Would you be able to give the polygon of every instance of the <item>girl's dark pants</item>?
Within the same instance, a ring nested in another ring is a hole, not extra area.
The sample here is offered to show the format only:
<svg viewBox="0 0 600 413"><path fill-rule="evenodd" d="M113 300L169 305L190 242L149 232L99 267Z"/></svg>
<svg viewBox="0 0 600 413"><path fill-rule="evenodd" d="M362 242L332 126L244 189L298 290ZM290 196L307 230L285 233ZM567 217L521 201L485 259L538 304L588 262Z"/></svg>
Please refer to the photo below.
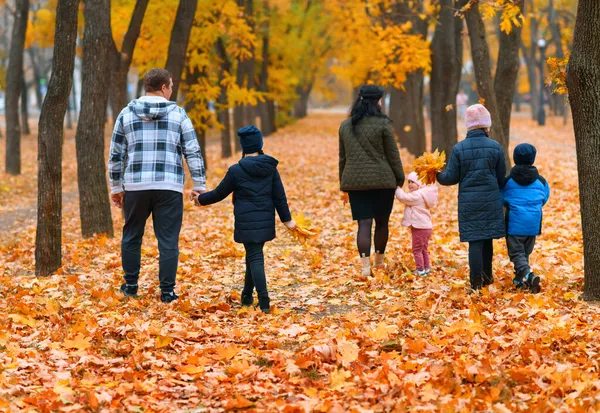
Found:
<svg viewBox="0 0 600 413"><path fill-rule="evenodd" d="M470 277L471 289L479 289L493 282L492 271L493 243L493 239L488 239L484 240L481 240L469 242L469 255Z"/></svg>
<svg viewBox="0 0 600 413"><path fill-rule="evenodd" d="M259 300L259 304L261 308L269 308L269 299L264 264L264 256L263 251L264 243L243 243L246 253L246 269L244 285L242 295L248 296L252 296L254 288L256 289Z"/></svg>

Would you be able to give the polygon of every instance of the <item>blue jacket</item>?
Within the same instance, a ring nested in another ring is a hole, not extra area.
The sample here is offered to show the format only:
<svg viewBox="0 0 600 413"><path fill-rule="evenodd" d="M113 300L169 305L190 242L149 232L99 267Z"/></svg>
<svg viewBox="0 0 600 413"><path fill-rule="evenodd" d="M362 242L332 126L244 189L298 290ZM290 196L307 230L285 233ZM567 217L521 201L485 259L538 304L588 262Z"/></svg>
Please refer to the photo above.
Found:
<svg viewBox="0 0 600 413"><path fill-rule="evenodd" d="M507 208L506 213L506 222L508 235L521 236L536 236L541 233L542 223L542 208L548 201L550 194L550 189L547 182L538 172L534 166L517 165L512 168L510 175L506 180L506 184L503 191L503 196L504 204Z"/></svg>
<svg viewBox="0 0 600 413"><path fill-rule="evenodd" d="M199 195L198 200L201 205L207 205L221 201L233 192L233 198L235 221L234 240L239 243L263 243L274 239L276 235L275 224L275 209L283 223L292 220L288 206L285 191L277 169L278 160L268 155L261 155L242 158L238 163L230 167L221 183L212 191Z"/></svg>
<svg viewBox="0 0 600 413"><path fill-rule="evenodd" d="M458 214L460 237L461 242L468 242L489 239L496 239L505 237L505 226L501 193L505 180L506 168L503 150L499 143L489 138L483 130L479 129L468 132L466 139L455 145L451 152L446 171L437 175L438 182L443 185L452 185L459 184L458 205Z"/></svg>

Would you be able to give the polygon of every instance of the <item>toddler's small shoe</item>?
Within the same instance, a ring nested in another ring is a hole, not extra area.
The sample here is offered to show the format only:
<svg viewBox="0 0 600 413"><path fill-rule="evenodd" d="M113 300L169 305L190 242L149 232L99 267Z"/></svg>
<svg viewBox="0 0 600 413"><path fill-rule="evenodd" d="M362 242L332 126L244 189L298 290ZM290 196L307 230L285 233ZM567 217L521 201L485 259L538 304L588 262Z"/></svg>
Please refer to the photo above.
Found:
<svg viewBox="0 0 600 413"><path fill-rule="evenodd" d="M120 290L124 295L126 297L132 297L137 298L138 286L137 284L127 284L125 283L121 285Z"/></svg>
<svg viewBox="0 0 600 413"><path fill-rule="evenodd" d="M170 292L162 292L161 295L161 301L164 303L169 303L178 299L178 296L172 291Z"/></svg>

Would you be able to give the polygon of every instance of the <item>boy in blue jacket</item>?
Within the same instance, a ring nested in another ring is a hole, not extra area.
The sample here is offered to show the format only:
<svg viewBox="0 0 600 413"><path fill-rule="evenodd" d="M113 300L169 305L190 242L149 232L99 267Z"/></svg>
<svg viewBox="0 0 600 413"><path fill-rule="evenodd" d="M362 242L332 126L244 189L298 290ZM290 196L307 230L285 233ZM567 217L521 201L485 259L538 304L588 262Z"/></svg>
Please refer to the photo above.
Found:
<svg viewBox="0 0 600 413"><path fill-rule="evenodd" d="M271 312L265 272L263 248L265 243L276 238L275 219L276 210L280 219L289 230L297 226L290 213L284 188L277 167L279 161L263 152L263 138L259 129L254 126L247 126L237 131L244 156L237 164L230 167L221 183L212 191L196 195L194 200L197 205L209 205L225 199L229 194L233 193L234 214L235 218L234 241L243 244L246 251L246 270L243 290L241 296L241 305L250 307L253 303L253 292L256 288L260 310L265 313Z"/></svg>
<svg viewBox="0 0 600 413"><path fill-rule="evenodd" d="M508 253L515 270L515 277L513 281L517 288L522 289L528 288L532 293L539 293L541 289L540 284L540 277L533 273L529 264L529 257L533 251L537 235L541 234L542 220L542 208L548 201L550 194L549 184L540 174L534 165L536 154L536 148L532 145L524 143L515 147L513 156L515 165L507 178L503 191L503 200L506 207L507 241Z"/></svg>

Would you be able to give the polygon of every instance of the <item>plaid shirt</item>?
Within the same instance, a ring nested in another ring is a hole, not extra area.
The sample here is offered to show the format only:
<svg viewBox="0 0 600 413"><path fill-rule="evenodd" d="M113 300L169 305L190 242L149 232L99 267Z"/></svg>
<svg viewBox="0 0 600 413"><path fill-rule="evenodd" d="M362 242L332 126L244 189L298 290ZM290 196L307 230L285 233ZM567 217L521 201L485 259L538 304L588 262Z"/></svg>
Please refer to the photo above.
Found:
<svg viewBox="0 0 600 413"><path fill-rule="evenodd" d="M115 194L123 191L162 190L170 190L183 193L184 183L184 172L182 155L185 156L194 184L194 189L205 189L206 180L203 160L193 126L184 109L161 97L145 96L131 102L118 116L112 136L108 165L111 193Z"/></svg>

